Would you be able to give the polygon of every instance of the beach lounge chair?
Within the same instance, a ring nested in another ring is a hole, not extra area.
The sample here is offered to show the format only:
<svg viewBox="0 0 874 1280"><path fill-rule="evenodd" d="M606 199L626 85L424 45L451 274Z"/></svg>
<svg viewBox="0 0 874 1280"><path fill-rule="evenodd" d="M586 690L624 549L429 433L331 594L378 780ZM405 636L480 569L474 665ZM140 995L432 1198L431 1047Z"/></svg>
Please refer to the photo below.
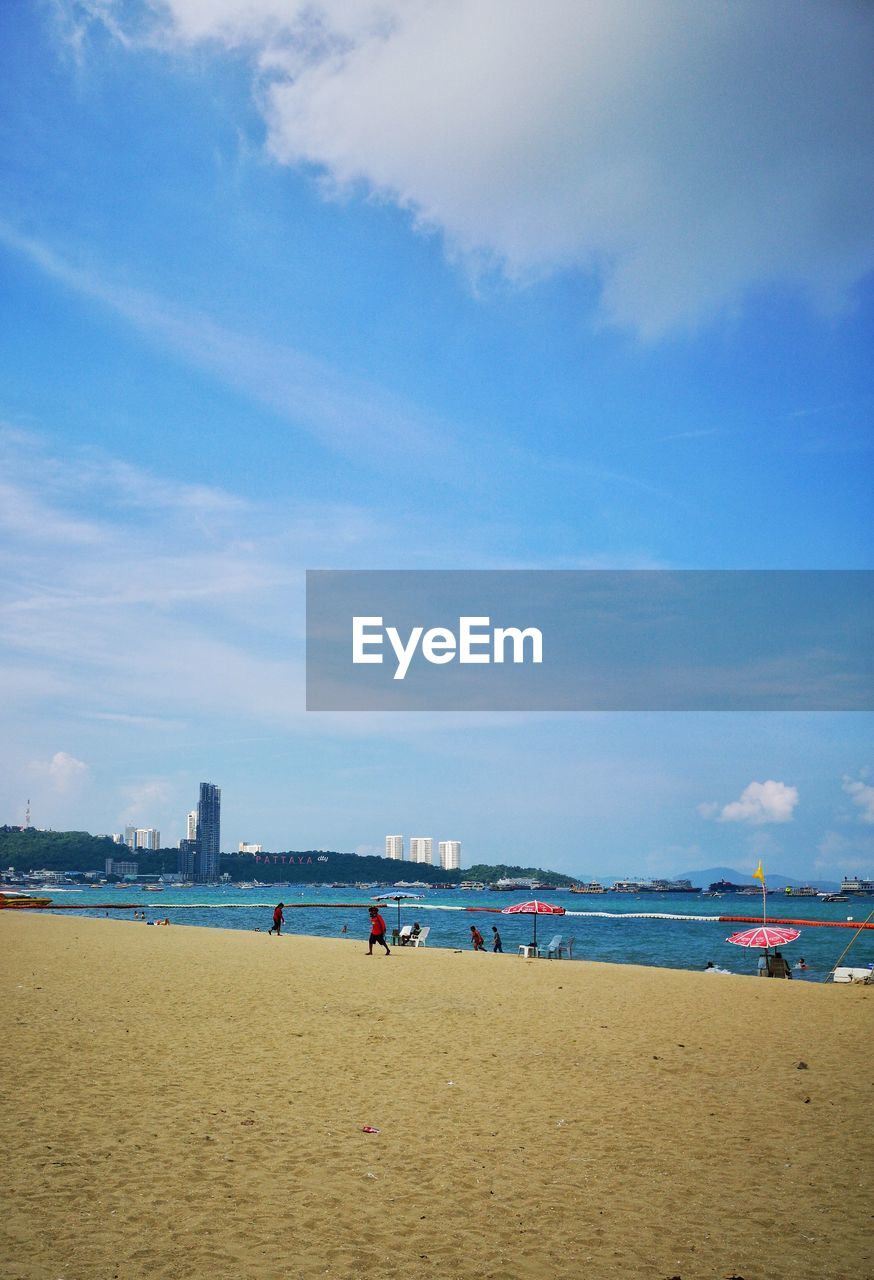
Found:
<svg viewBox="0 0 874 1280"><path fill-rule="evenodd" d="M394 940L399 945L406 945L409 941L413 926L410 923L402 927Z"/></svg>
<svg viewBox="0 0 874 1280"><path fill-rule="evenodd" d="M412 945L417 948L425 945L427 937L430 932L430 926L424 926L416 937L412 939Z"/></svg>
<svg viewBox="0 0 874 1280"><path fill-rule="evenodd" d="M546 948L545 953L548 959L555 958L560 958L563 941L562 935L558 934L553 937Z"/></svg>

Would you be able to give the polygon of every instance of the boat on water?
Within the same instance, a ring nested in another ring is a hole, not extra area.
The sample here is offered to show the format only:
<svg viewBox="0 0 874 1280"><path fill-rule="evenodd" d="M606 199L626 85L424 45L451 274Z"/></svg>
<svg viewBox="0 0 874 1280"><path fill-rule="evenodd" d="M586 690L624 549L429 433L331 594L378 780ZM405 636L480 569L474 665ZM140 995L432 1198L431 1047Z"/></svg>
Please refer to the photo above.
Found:
<svg viewBox="0 0 874 1280"><path fill-rule="evenodd" d="M788 896L799 897L819 897L819 891L811 885L805 885L798 887L786 886L784 889L784 894Z"/></svg>
<svg viewBox="0 0 874 1280"><path fill-rule="evenodd" d="M607 892L605 886L599 882L591 881L592 882L583 883L571 886L569 892L577 894L593 895L602 894Z"/></svg>
<svg viewBox="0 0 874 1280"><path fill-rule="evenodd" d="M705 892L707 895L718 896L726 894L738 894L744 896L754 896L761 897L762 887L755 885L740 885L723 879L710 884ZM769 893L774 891L768 889Z"/></svg>
<svg viewBox="0 0 874 1280"><path fill-rule="evenodd" d="M845 894L851 894L874 895L874 880L860 878L858 877L844 877L841 882L840 893Z"/></svg>
<svg viewBox="0 0 874 1280"><path fill-rule="evenodd" d="M643 879L622 880L614 882L612 886L612 892L641 894L642 893L662 893L666 894L687 893L700 893L700 887L692 885L688 879L673 880L661 878Z"/></svg>
<svg viewBox="0 0 874 1280"><path fill-rule="evenodd" d="M850 900L847 895L832 893L819 893L817 896L823 903L844 903Z"/></svg>
<svg viewBox="0 0 874 1280"><path fill-rule="evenodd" d="M51 898L35 897L27 894L11 893L0 893L0 909L38 909L48 907L51 902Z"/></svg>

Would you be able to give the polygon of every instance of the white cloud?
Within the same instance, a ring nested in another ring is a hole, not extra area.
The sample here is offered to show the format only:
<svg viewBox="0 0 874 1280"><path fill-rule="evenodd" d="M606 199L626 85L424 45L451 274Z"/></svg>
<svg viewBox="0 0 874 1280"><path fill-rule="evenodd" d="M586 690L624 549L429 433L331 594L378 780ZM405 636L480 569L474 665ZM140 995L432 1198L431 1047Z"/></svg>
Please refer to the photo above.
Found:
<svg viewBox="0 0 874 1280"><path fill-rule="evenodd" d="M714 818L721 822L741 822L758 825L791 821L799 799L798 789L779 781L769 780L762 783L752 781L743 791L739 799L722 806L715 802L698 805L698 813L705 818Z"/></svg>
<svg viewBox="0 0 874 1280"><path fill-rule="evenodd" d="M845 776L842 783L842 789L860 809L859 821L868 824L874 824L874 786L867 784L862 781Z"/></svg>
<svg viewBox="0 0 874 1280"><path fill-rule="evenodd" d="M64 751L58 751L47 761L33 761L30 766L32 774L46 779L53 790L61 794L67 794L75 790L88 776L89 768L86 763Z"/></svg>
<svg viewBox="0 0 874 1280"><path fill-rule="evenodd" d="M200 42L249 52L272 155L283 164L315 166L330 193L359 186L410 211L420 227L441 231L451 252L479 265L497 263L517 281L570 267L599 277L603 317L653 337L736 306L750 287L775 281L801 285L826 307L843 303L852 285L874 265L870 88L874 24L869 6L808 0L733 0L731 4L678 0L646 5L636 0L404 0L150 0L155 25L137 38L175 50ZM93 15L125 12L102 1Z"/></svg>

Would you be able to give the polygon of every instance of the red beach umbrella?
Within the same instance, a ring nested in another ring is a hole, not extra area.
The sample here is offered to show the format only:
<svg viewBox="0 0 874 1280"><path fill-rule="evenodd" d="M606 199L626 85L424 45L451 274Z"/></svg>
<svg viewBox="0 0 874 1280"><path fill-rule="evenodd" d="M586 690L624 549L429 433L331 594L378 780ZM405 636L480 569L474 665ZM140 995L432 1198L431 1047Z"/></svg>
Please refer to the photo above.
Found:
<svg viewBox="0 0 874 1280"><path fill-rule="evenodd" d="M800 930L793 928L763 925L731 935L726 941L735 945L766 950L771 946L779 946L795 941L800 935Z"/></svg>
<svg viewBox="0 0 874 1280"><path fill-rule="evenodd" d="M762 949L766 958L770 946L777 947L781 945L795 941L800 935L800 930L790 927L764 924L732 935L726 941L732 944L752 948Z"/></svg>
<svg viewBox="0 0 874 1280"><path fill-rule="evenodd" d="M544 902L540 900L531 900L527 902L513 904L503 909L501 914L532 914L534 918L534 945L536 946L537 915L541 914L554 915L565 915L565 908Z"/></svg>

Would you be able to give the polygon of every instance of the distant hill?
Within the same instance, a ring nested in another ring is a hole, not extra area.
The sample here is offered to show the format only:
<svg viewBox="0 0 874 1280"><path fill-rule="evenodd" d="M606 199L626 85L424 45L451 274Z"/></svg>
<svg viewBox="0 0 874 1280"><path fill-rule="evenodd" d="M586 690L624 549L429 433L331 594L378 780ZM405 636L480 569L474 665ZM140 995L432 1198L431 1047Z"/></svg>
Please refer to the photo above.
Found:
<svg viewBox="0 0 874 1280"><path fill-rule="evenodd" d="M302 883L319 884L369 882L392 884L398 881L457 884L463 878L491 883L502 877L532 877L560 888L575 882L572 877L538 868L501 865L476 865L464 870L445 870L441 867L336 851L308 850L264 853L260 855L221 854L220 870L236 881L261 881L265 883ZM0 868L13 867L19 873L41 870L65 872L104 872L106 858L136 861L141 875L155 876L177 871L177 849L131 850L106 836L94 836L87 832L59 832L0 825Z"/></svg>
<svg viewBox="0 0 874 1280"><path fill-rule="evenodd" d="M741 872L733 868L724 866L718 866L699 870L678 872L676 878L688 878L692 884L706 889L708 885L720 880L725 880L737 884L749 884L754 887L758 882L753 880L749 872ZM780 888L786 886L795 888L806 884L825 891L835 891L839 889L839 882L817 878L799 879L766 869L766 883L768 888Z"/></svg>

